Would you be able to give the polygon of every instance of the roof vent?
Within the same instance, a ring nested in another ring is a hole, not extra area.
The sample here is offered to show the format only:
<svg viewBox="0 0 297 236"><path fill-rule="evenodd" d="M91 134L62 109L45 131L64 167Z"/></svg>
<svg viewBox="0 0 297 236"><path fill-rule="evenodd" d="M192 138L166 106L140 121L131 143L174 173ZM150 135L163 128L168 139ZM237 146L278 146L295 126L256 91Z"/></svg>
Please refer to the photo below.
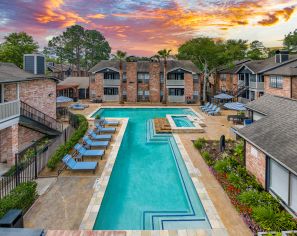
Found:
<svg viewBox="0 0 297 236"><path fill-rule="evenodd" d="M275 62L277 63L281 63L285 62L289 60L289 51L279 50L277 50L275 54Z"/></svg>
<svg viewBox="0 0 297 236"><path fill-rule="evenodd" d="M25 71L36 75L44 75L45 73L45 67L46 65L45 60L45 56L41 54L24 54L24 66L23 66Z"/></svg>

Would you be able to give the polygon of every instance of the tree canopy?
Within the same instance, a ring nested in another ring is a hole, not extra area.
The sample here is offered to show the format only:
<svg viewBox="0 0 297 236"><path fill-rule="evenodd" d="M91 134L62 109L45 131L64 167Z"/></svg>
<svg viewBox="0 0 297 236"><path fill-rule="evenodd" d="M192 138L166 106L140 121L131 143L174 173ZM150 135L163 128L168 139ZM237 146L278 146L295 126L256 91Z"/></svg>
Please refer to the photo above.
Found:
<svg viewBox="0 0 297 236"><path fill-rule="evenodd" d="M21 33L12 33L5 37L4 38L5 41L1 44L0 45L0 57L2 62L8 62L16 64L18 67L23 68L23 55L26 54L30 54L36 52L37 52L38 48L39 48L38 43L33 40L32 36L31 36L24 32L19 32Z"/></svg>
<svg viewBox="0 0 297 236"><path fill-rule="evenodd" d="M287 36L286 34L283 42L283 44L287 50L288 49L290 51L296 51L297 49L297 29L296 29L292 32L290 32Z"/></svg>
<svg viewBox="0 0 297 236"><path fill-rule="evenodd" d="M256 41L251 42L251 44L249 46L249 50L247 52L247 57L254 60L258 60L268 58L269 52L269 50L264 46L262 42L256 40Z"/></svg>

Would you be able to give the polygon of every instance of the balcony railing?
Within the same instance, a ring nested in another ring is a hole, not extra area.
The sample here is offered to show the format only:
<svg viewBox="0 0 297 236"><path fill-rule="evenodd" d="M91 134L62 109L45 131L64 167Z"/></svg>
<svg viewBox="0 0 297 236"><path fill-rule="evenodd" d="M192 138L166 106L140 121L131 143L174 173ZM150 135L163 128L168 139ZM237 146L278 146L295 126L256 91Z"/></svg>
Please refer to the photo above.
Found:
<svg viewBox="0 0 297 236"><path fill-rule="evenodd" d="M104 101L109 101L113 102L114 101L119 101L119 95L104 95Z"/></svg>
<svg viewBox="0 0 297 236"><path fill-rule="evenodd" d="M119 86L120 84L120 80L118 79L105 79L103 80L104 82L103 81L104 86Z"/></svg>
<svg viewBox="0 0 297 236"><path fill-rule="evenodd" d="M167 80L167 86L184 86L185 85L185 81L183 80Z"/></svg>
<svg viewBox="0 0 297 236"><path fill-rule="evenodd" d="M250 82L250 87L251 89L264 90L264 82Z"/></svg>
<svg viewBox="0 0 297 236"><path fill-rule="evenodd" d="M175 103L184 103L185 101L185 96L179 96L169 95L168 98L168 102Z"/></svg>
<svg viewBox="0 0 297 236"><path fill-rule="evenodd" d="M18 100L14 101L4 103L0 103L0 122L4 122L5 121L11 119L20 115L20 101Z"/></svg>

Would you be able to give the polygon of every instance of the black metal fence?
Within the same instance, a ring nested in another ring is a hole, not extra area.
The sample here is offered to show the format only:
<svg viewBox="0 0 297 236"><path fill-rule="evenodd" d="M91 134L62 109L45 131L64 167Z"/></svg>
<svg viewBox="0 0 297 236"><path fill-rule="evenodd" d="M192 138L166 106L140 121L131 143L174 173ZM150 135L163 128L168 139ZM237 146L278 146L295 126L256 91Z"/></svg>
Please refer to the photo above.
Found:
<svg viewBox="0 0 297 236"><path fill-rule="evenodd" d="M49 159L59 146L64 144L69 138L74 131L77 126L75 116L71 120L74 126L70 125L64 129L61 135L56 138L52 140L41 148L35 143L21 152L15 155L15 165L7 172L5 176L0 177L0 199L7 195L12 190L21 183L31 181L38 178L38 176L45 167Z"/></svg>

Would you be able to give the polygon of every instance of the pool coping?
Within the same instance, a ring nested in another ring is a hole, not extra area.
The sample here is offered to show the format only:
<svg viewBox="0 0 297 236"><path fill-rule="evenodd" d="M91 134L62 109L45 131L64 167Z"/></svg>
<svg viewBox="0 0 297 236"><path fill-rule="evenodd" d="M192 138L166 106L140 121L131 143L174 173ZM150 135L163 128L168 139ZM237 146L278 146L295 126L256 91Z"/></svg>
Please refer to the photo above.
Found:
<svg viewBox="0 0 297 236"><path fill-rule="evenodd" d="M80 226L80 230L92 230L94 225L106 190L116 159L124 134L126 130L129 118L111 118L114 120L122 120L122 125L106 164L100 178L98 178L94 185L94 192L90 202ZM226 229L218 213L203 184L199 179L200 172L198 168L195 168L183 144L182 143L178 133L173 133L172 135L177 145L186 167L189 175L194 185L201 202L206 213L206 215L211 226L211 231L219 232L223 235L227 235ZM88 116L88 120L94 120L93 115L101 109L108 108L156 108L151 106L141 107L129 106L125 107L119 106L113 106L111 107L101 107L93 112ZM188 108L192 110L200 119L202 116L190 107L170 107L158 106L157 108L182 108L180 109ZM120 230L128 233L135 232L132 230ZM197 232L201 232L201 229L191 229ZM140 232L142 230L136 230ZM165 231L169 230L162 230Z"/></svg>
<svg viewBox="0 0 297 236"><path fill-rule="evenodd" d="M167 114L166 117L171 127L172 132L177 133L202 133L206 131L202 128L202 126L204 123L204 121L203 123L199 117L198 120L194 120L192 116L187 114ZM185 117L185 115L194 126L192 127L178 127L172 117L174 116Z"/></svg>

